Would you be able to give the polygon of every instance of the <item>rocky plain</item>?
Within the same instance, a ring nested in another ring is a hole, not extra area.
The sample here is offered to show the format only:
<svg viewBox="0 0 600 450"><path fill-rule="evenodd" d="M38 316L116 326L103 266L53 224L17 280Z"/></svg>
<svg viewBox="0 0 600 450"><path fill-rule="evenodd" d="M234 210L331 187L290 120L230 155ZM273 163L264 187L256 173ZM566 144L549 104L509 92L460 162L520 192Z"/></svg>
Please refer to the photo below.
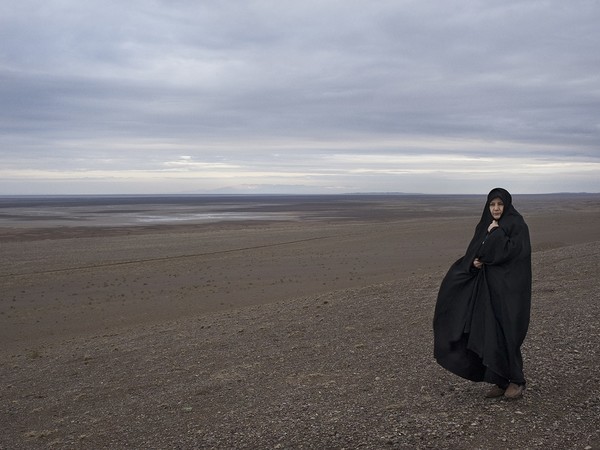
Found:
<svg viewBox="0 0 600 450"><path fill-rule="evenodd" d="M463 255L486 198L432 198L406 201L401 198L365 198L342 204L296 204L288 219L139 226L60 226L39 221L34 227L0 221L0 449L390 449L600 449L600 195L515 197L515 205L529 223L533 247L533 295L531 324L523 350L528 385L522 400L484 399L488 386L460 379L438 366L432 356L432 318L438 286L451 263Z"/></svg>

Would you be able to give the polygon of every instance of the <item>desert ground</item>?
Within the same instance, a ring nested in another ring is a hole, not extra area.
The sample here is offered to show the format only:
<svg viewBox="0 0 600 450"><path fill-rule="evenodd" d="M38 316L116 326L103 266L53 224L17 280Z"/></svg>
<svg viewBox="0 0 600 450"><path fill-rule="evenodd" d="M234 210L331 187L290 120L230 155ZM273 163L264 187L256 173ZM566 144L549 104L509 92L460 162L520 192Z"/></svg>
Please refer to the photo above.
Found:
<svg viewBox="0 0 600 450"><path fill-rule="evenodd" d="M0 222L0 449L74 448L231 449L407 449L600 448L600 280L600 195L515 197L515 204L530 226L533 249L533 297L531 326L523 349L528 386L524 398L517 401L483 398L488 386L463 380L439 368L432 357L432 318L438 286L451 263L463 254L486 198L437 199L418 204L388 198L344 205L305 205L285 219L148 226L61 226L43 221L30 225Z"/></svg>

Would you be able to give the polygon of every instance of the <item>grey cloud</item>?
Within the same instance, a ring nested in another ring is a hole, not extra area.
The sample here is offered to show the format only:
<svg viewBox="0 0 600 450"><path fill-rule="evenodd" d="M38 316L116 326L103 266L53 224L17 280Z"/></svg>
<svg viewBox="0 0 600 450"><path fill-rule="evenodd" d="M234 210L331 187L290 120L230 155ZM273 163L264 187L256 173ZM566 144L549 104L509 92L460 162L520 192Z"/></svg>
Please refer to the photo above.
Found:
<svg viewBox="0 0 600 450"><path fill-rule="evenodd" d="M360 2L334 1L281 2L269 1L227 2L163 1L39 3L27 0L2 12L0 55L0 150L12 166L29 166L36 161L58 167L76 155L91 164L131 167L142 152L149 156L138 163L147 167L176 157L185 146L210 161L225 156L259 170L264 164L261 150L239 142L303 142L311 140L324 142L320 151L328 155L340 150L331 141L421 138L480 141L481 147L432 149L428 151L487 155L486 142L506 141L505 156L527 155L586 158L597 163L600 138L600 62L597 56L599 4L589 1L555 1L466 2L394 1ZM379 153L417 153L429 150L404 144L396 148L377 148ZM345 150L348 154L375 151L367 146ZM293 150L311 156L311 148ZM214 150L212 142L229 143ZM123 143L111 150L111 141ZM144 144L154 140L152 151Z"/></svg>

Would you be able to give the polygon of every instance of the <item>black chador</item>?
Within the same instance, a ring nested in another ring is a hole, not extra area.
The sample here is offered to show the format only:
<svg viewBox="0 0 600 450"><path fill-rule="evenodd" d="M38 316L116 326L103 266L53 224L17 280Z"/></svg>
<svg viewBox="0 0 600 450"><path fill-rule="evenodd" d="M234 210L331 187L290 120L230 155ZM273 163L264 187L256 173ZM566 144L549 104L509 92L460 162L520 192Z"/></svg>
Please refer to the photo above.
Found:
<svg viewBox="0 0 600 450"><path fill-rule="evenodd" d="M523 364L520 348L526 335L529 323L531 298L531 248L528 228L523 218L512 205L512 198L509 192L499 187L490 192L480 221L464 256L454 263L441 283L433 320L434 336L434 356L440 365L459 376L474 381L485 381L503 386L509 383L524 384ZM504 204L504 211L498 222L498 227L488 232L489 225L494 220L488 204L495 198L500 198ZM484 265L479 269L473 266L473 262L477 257Z"/></svg>

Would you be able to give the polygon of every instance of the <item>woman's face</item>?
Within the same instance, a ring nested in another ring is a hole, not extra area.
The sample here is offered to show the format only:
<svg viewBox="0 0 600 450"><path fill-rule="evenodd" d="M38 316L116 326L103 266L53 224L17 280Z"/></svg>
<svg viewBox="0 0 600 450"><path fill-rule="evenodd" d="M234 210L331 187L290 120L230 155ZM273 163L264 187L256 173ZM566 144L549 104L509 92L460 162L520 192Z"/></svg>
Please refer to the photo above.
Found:
<svg viewBox="0 0 600 450"><path fill-rule="evenodd" d="M490 211L492 216L494 220L499 220L502 215L504 211L504 205L503 201L499 198L494 198L489 204Z"/></svg>

